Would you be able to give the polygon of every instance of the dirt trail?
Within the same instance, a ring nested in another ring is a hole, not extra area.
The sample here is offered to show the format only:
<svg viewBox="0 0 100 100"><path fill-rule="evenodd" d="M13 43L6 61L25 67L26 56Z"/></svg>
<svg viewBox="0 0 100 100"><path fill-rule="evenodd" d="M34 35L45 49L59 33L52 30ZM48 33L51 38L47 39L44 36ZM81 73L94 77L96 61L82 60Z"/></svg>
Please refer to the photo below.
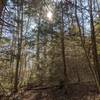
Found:
<svg viewBox="0 0 100 100"><path fill-rule="evenodd" d="M98 92L97 91L95 85L89 84L81 84L83 85L79 84L71 84L73 85L69 85L67 91L67 93L64 89L58 88L47 89L41 90L43 89L39 90L34 90L34 89L23 91L23 92L16 95L13 99L11 98L10 100L100 100L100 95L96 93Z"/></svg>

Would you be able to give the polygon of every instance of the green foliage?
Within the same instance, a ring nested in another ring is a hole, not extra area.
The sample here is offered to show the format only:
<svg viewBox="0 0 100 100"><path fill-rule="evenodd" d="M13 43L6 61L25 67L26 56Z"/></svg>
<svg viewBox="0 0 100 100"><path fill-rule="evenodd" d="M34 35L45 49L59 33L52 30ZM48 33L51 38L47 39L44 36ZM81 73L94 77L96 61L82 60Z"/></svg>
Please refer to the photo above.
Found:
<svg viewBox="0 0 100 100"><path fill-rule="evenodd" d="M78 36L79 34L79 29L77 25L72 25L69 29L70 34L74 34Z"/></svg>
<svg viewBox="0 0 100 100"><path fill-rule="evenodd" d="M96 33L100 33L100 24L99 23L95 25L95 29Z"/></svg>

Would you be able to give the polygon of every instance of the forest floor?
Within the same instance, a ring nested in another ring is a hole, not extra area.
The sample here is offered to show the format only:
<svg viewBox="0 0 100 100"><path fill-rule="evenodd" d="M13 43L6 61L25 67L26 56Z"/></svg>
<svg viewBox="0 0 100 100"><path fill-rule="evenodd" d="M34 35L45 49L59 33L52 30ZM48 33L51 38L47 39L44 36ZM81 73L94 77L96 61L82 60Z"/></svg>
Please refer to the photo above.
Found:
<svg viewBox="0 0 100 100"><path fill-rule="evenodd" d="M55 86L53 87L43 87L27 88L22 90L18 93L15 95L14 95L8 99L7 98L5 99L0 99L1 100L100 100L100 94L97 93L97 89L96 89L95 85L89 83L86 83L82 84L72 84L68 85L68 88L66 92L63 88Z"/></svg>

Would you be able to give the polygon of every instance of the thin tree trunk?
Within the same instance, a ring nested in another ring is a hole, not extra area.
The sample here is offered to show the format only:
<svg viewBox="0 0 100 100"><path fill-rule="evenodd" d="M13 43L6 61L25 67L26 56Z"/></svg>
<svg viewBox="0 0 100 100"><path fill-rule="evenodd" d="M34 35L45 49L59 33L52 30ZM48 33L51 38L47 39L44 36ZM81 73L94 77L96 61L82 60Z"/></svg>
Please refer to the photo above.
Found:
<svg viewBox="0 0 100 100"><path fill-rule="evenodd" d="M37 48L36 54L37 66L36 64L37 68L37 72L38 72L37 76L40 82L40 86L42 83L42 77L41 73L40 60L40 26L41 20L40 16L41 18L40 12L39 10L39 17L38 22L38 26L37 39L37 45L36 50Z"/></svg>
<svg viewBox="0 0 100 100"><path fill-rule="evenodd" d="M19 65L20 65L19 63L20 63L20 56L21 56L21 45L22 45L22 32L23 32L23 22L21 23L21 26L20 25L18 20L18 30L20 33L18 33L19 36L18 36L18 53L17 52L16 69L15 69L15 82L14 82L14 92L17 92L18 91L19 75L18 74L19 73ZM21 16L22 21L23 21L23 0L21 0L21 5L22 7L20 7L20 10L22 11L21 13L22 13ZM20 15L20 12L18 8L18 15ZM21 31L19 31L20 30L20 27L21 27ZM19 16L18 16L19 17Z"/></svg>
<svg viewBox="0 0 100 100"><path fill-rule="evenodd" d="M1 17L4 6L4 0L0 0L0 17Z"/></svg>
<svg viewBox="0 0 100 100"><path fill-rule="evenodd" d="M64 18L63 6L63 2L61 0L61 10L62 8L61 15L62 13L61 18L61 42L62 56L63 63L64 71L64 78L65 84L64 84L66 88L68 81L67 71L66 60L65 50L64 37L64 23L63 16Z"/></svg>
<svg viewBox="0 0 100 100"><path fill-rule="evenodd" d="M99 93L100 91L100 85L99 84L97 75L92 65L91 64L90 60L85 47L83 37L82 39L82 35L81 32L82 34L80 25L79 20L77 14L77 0L75 0L75 6L76 4L75 9L75 15L77 23L79 30L81 41L81 43L85 53L85 55L87 59L90 70L92 72L94 80L95 80Z"/></svg>
<svg viewBox="0 0 100 100"><path fill-rule="evenodd" d="M100 68L98 58L97 50L96 39L94 26L93 13L92 11L93 7L92 9L93 5L93 0L89 0L90 16L90 22L91 30L91 34L92 48L93 60L94 62L95 70L98 76L99 86L100 84Z"/></svg>

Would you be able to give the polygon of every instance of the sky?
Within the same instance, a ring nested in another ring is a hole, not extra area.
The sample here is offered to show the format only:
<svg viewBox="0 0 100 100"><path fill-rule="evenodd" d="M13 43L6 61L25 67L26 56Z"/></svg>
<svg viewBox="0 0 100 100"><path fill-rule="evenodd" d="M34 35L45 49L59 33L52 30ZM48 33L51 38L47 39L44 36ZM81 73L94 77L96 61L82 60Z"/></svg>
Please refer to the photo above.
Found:
<svg viewBox="0 0 100 100"><path fill-rule="evenodd" d="M53 13L49 10L51 9L48 9L45 15L46 15L49 20L47 21L51 21L53 16ZM12 32L11 31L3 30L4 34L2 35L5 37L11 38L12 36ZM7 10L8 8L10 12L14 11L10 8L13 7L13 2L12 4L11 0L8 0L7 5ZM33 29L35 29L33 28L37 25L34 23L34 18L33 20L31 19L30 18L30 23L29 27L30 27L29 31ZM8 14L5 14L6 17L5 18L6 21L10 23L11 23L12 19L10 18L13 18L13 15L8 17ZM90 27L88 20L85 20L85 27L88 33L90 30L89 31ZM84 12L84 16L87 15L89 14L86 12ZM60 0L52 0L56 2L62 1ZM25 18L26 20L27 23L28 18ZM9 29L13 29L11 28L9 27ZM79 13L78 16L80 15ZM9 6L8 7L8 5L9 5ZM50 7L49 6L49 8L50 8Z"/></svg>

